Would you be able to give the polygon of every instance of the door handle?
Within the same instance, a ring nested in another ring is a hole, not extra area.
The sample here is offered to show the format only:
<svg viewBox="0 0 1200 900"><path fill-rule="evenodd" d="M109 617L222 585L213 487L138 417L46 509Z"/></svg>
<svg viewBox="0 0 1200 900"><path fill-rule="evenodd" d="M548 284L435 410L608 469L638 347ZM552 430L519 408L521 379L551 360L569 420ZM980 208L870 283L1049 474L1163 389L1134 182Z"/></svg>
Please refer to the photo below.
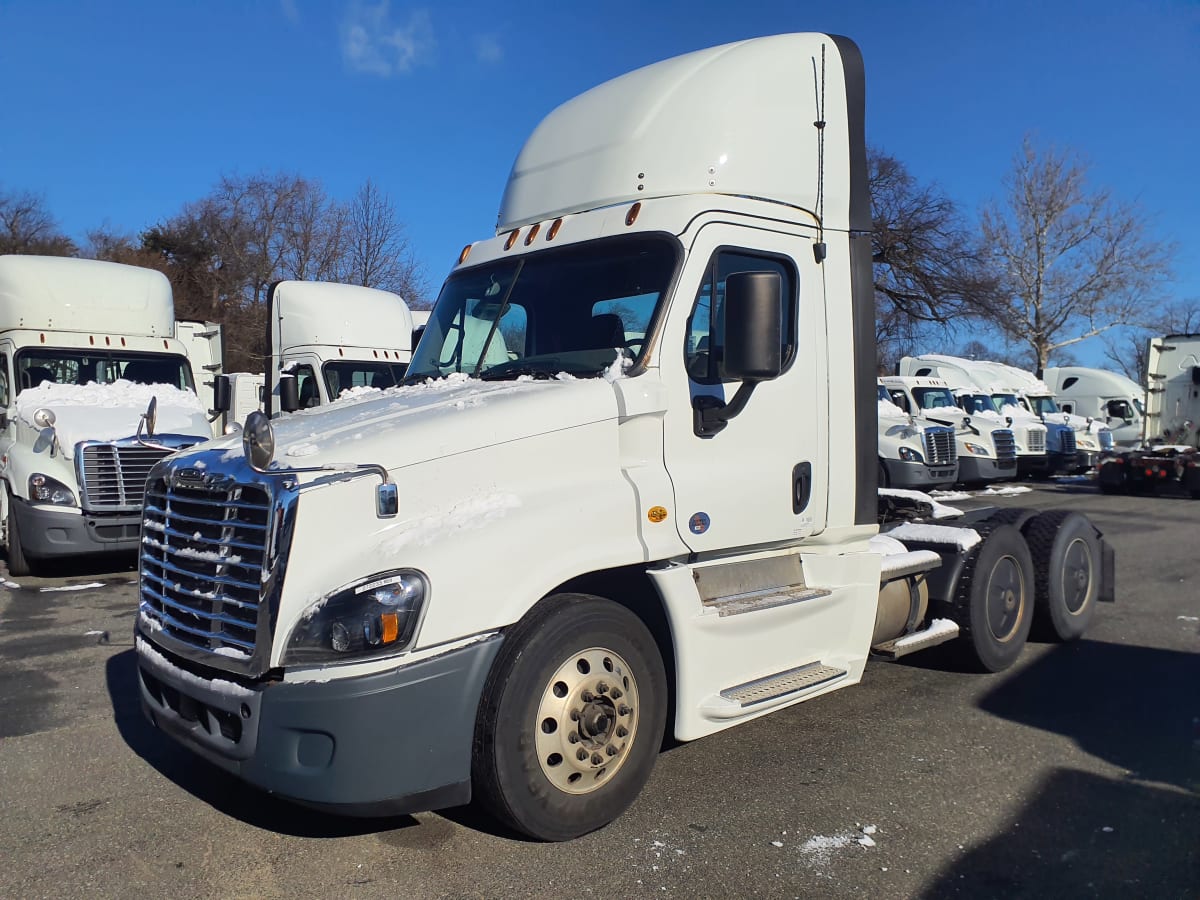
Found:
<svg viewBox="0 0 1200 900"><path fill-rule="evenodd" d="M800 514L807 506L811 497L812 483L812 467L810 462L803 462L796 465L793 470L792 477L793 484L792 491L792 504L794 514Z"/></svg>

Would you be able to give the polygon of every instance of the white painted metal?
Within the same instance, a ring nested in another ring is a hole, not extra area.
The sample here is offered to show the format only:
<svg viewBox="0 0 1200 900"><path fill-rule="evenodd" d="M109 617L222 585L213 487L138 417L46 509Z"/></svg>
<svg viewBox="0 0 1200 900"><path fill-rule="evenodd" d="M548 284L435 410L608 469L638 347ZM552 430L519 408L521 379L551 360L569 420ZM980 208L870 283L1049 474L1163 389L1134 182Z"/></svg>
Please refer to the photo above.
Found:
<svg viewBox="0 0 1200 900"><path fill-rule="evenodd" d="M1131 447L1140 444L1143 438L1145 387L1119 373L1088 367L1069 366L1048 368L1044 372L1043 379L1061 407L1078 417L1106 423L1112 431L1115 443L1119 446Z"/></svg>

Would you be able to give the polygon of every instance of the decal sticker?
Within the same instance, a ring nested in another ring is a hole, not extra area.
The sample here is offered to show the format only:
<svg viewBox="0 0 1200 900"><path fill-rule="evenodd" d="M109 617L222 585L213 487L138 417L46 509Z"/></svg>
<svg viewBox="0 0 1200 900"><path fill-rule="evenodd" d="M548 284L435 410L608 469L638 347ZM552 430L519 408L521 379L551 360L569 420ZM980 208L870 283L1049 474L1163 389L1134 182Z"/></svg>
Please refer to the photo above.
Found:
<svg viewBox="0 0 1200 900"><path fill-rule="evenodd" d="M648 511L647 515L650 522L655 523L660 523L667 519L668 513L664 507L660 506L654 506Z"/></svg>
<svg viewBox="0 0 1200 900"><path fill-rule="evenodd" d="M689 523L689 527L692 533L699 535L707 531L710 525L710 518L707 513L701 512L697 512L691 516Z"/></svg>

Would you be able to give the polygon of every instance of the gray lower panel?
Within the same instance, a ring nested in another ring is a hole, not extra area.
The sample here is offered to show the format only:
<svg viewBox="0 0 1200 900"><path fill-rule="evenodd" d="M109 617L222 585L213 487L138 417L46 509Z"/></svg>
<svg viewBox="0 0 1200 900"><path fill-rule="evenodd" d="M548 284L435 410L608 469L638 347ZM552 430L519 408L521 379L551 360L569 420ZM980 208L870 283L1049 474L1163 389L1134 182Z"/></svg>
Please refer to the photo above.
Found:
<svg viewBox="0 0 1200 900"><path fill-rule="evenodd" d="M374 675L303 684L274 683L253 689L253 697L231 698L229 691L206 687L184 674L138 659L143 708L153 723L194 751L258 787L304 803L356 814L400 814L465 803L470 797L470 769L475 720L483 684L503 638L499 635L444 655Z"/></svg>
<svg viewBox="0 0 1200 900"><path fill-rule="evenodd" d="M28 556L36 559L129 551L135 550L139 547L141 519L140 513L100 516L52 511L15 497L11 501L22 546Z"/></svg>

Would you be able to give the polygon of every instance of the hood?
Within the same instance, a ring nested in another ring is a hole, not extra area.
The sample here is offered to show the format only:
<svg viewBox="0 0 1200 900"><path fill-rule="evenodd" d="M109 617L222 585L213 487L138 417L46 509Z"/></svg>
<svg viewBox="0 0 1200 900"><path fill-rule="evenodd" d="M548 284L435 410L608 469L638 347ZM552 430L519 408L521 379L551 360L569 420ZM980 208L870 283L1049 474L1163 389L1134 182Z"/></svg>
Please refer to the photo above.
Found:
<svg viewBox="0 0 1200 900"><path fill-rule="evenodd" d="M105 441L131 437L136 434L140 418L145 413L151 397L157 397L156 434L174 434L194 436L205 441L211 436L211 429L200 401L194 393L167 385L148 385L119 380L108 384L91 383L84 385L44 383L36 387L23 390L16 398L16 418L29 428L37 430L33 413L42 408L52 411L55 417L54 427L61 447L72 448L80 441L91 440Z"/></svg>
<svg viewBox="0 0 1200 900"><path fill-rule="evenodd" d="M281 468L301 468L350 463L374 463L392 469L617 417L617 405L613 385L603 378L534 380L526 376L517 381L487 382L457 374L438 380L390 389L356 388L331 405L280 416L272 420L275 439L274 463ZM207 444L205 449L226 449L226 458L242 457L241 435L233 435Z"/></svg>

